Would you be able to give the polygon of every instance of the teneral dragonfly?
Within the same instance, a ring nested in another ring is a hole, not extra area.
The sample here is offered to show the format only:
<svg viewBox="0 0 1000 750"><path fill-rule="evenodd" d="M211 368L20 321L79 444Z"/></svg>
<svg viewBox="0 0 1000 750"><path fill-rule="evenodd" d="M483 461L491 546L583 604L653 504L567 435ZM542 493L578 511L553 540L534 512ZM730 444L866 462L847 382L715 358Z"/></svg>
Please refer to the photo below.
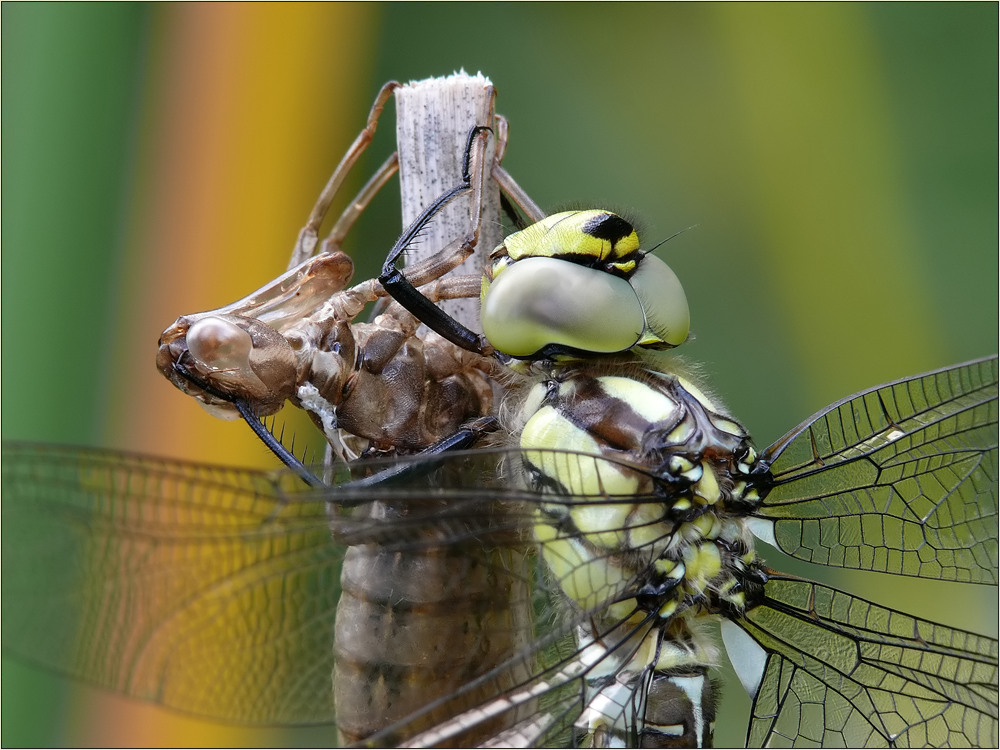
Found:
<svg viewBox="0 0 1000 750"><path fill-rule="evenodd" d="M84 632L76 633L74 618L53 619L43 609L25 610L29 620L10 624L16 639L45 660L105 684L173 706L225 718L262 722L329 719L329 663L315 655L329 652L329 620L341 551L329 538L331 522L342 541L377 541L392 553L426 545L426 533L439 542L453 540L470 570L496 554L523 554L526 530L538 523L532 509L561 501L497 481L498 458L487 451L448 459L429 476L418 472L405 487L347 488L334 497L338 508L352 511L333 521L325 506L331 495L298 492L287 480L252 473L216 473L196 467L88 453L12 449L4 458L4 488L26 502L5 508L5 527L46 524L41 558L18 568L49 582L57 571L108 573L118 588L94 587L88 575L60 591L83 605ZM867 560L860 567L894 566L908 575L947 572L956 580L988 581L995 568L996 362L989 360L893 384L837 404L765 452L786 493L858 464L858 456L911 458L915 473L897 479L907 498L937 496L944 514L965 513L961 523L950 516L943 526L958 530L969 555L959 563L922 569L909 552L888 555L882 563ZM852 640L867 628L892 655L912 647L918 655L898 657L913 673L895 688L923 688L945 675L937 664L926 673L926 653L946 649L957 666L944 690L949 702L941 716L967 709L980 723L958 722L962 740L982 742L995 735L995 704L975 689L959 698L955 683L965 676L987 689L996 681L996 642L912 620L820 586L771 576L769 601L755 610L802 623L817 622ZM518 709L518 732L498 735L497 742L512 741L537 727L539 741L580 738L579 716L594 708L574 654L580 618L536 562L504 584L525 586L539 624L500 622L494 635L528 643L511 664L478 680L478 687L515 672L528 701L514 702L515 689L497 690L513 707L486 700L483 711ZM826 668L805 664L816 631L805 630L799 643L769 645L768 673L760 679L753 740L798 734L800 739L817 739L790 694L806 703L834 697ZM231 657L251 659L250 679L229 661L207 680L204 665L221 651L208 632L214 627L226 633ZM775 525L775 542L812 540L819 549L831 549L826 535L796 521ZM366 508L393 495L414 506L404 519L367 518ZM913 492L909 484L948 476L959 493ZM456 731L446 706L430 706L420 712L450 736ZM484 503L510 504L499 529L482 525ZM942 456L964 456L972 464L964 485ZM133 635L122 632L121 620L136 610L149 617ZM184 571L184 585L159 586L168 567ZM93 643L107 644L128 657L108 664ZM781 687L779 722L765 702L776 685ZM415 726L404 721L385 739L411 739ZM914 730L940 740L941 729L912 719ZM849 439L845 427L860 415L871 424ZM802 476L782 485L783 456ZM790 683L778 674L798 661L803 671ZM15 592L40 591L34 580L14 581ZM887 507L877 507L871 517L884 533ZM426 500L430 489L415 487L425 475L433 478L434 502ZM819 730L827 742L839 728L824 719ZM919 717L938 701L910 701ZM766 635L794 632L750 621ZM865 521L857 521L866 541L880 547ZM66 554L85 547L77 565L65 565ZM886 672L863 675L885 687ZM641 714L643 706L624 704L621 713ZM855 477L851 498L869 486ZM848 709L863 713L866 708L850 696ZM284 597L309 604L293 612ZM483 716L467 711L458 716L480 722ZM605 497L608 508L625 502ZM829 442L828 454L813 449ZM53 489L69 486L61 499ZM926 448L942 448L936 459ZM186 584L204 581L195 592ZM478 540L472 548L456 542Z"/></svg>
<svg viewBox="0 0 1000 750"><path fill-rule="evenodd" d="M988 744L996 739L997 641L912 618L842 592L769 570L754 552L753 535L811 563L946 580L996 584L996 358L893 383L834 403L758 456L746 432L675 360L645 353L680 346L688 337L689 314L683 289L667 265L643 251L632 224L608 211L570 211L550 216L508 237L493 253L482 284L482 338L430 307L415 288L400 281L393 250L380 278L396 299L456 345L496 356L519 372L537 373L519 403L504 410L537 500L532 535L547 569L579 613L576 653L550 679L520 685L520 702L549 693L562 679L579 678L574 738L605 746L711 743L716 705L705 673L718 657L703 628L705 620L720 617L729 656L755 704L748 740L761 743L880 744ZM483 708L419 738L441 741L485 716ZM559 716L541 711L528 717L527 743L534 743ZM645 479L613 464L622 457L648 470ZM497 713L521 706L507 697L490 706ZM887 658L901 659L904 676L883 665ZM558 452L579 450L593 458L568 460ZM912 693L929 680L937 684L928 694Z"/></svg>

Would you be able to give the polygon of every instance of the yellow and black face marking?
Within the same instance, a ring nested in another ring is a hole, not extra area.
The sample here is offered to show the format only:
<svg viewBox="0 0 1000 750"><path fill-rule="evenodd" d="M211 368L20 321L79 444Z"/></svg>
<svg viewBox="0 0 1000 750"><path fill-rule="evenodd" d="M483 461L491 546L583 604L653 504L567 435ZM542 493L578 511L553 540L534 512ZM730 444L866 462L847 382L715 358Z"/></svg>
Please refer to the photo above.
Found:
<svg viewBox="0 0 1000 750"><path fill-rule="evenodd" d="M603 210L582 210L557 213L507 237L502 247L511 261L531 257L552 257L605 270L627 278L634 270L642 255L638 236L632 224L616 214Z"/></svg>
<svg viewBox="0 0 1000 750"><path fill-rule="evenodd" d="M485 336L499 352L518 359L564 358L619 353L635 348L660 349L676 347L686 340L689 330L689 310L681 282L664 262L640 249L638 234L628 221L604 209L557 213L511 235L495 250L483 280L481 319Z"/></svg>

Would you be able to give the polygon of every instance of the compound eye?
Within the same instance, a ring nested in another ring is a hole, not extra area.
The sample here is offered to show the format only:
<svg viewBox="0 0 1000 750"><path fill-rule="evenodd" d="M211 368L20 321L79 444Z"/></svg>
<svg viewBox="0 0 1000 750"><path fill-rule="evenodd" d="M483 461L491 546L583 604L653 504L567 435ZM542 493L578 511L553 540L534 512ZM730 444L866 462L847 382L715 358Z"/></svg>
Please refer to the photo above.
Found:
<svg viewBox="0 0 1000 750"><path fill-rule="evenodd" d="M489 285L483 297L481 314L484 334L496 349L514 357L530 357L548 345L564 346L595 353L610 353L628 350L639 341L645 328L645 318L640 301L628 281L600 270L549 257L529 257L510 264Z"/></svg>
<svg viewBox="0 0 1000 750"><path fill-rule="evenodd" d="M690 323L690 313L684 290L679 279L666 263L650 253L643 257L636 270L630 278L630 283L645 315L646 332L638 345L655 347L659 342L674 347L681 345L688 338Z"/></svg>
<svg viewBox="0 0 1000 750"><path fill-rule="evenodd" d="M203 365L214 370L231 371L250 371L249 359L253 348L252 338L249 333L233 323L218 317L210 316L193 323L186 334L188 350Z"/></svg>

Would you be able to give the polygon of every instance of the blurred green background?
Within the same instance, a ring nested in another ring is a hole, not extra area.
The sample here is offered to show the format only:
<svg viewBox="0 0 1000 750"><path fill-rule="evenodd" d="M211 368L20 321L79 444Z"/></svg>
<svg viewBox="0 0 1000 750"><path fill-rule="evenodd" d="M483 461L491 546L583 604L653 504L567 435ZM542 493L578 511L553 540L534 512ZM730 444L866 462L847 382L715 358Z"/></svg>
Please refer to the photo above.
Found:
<svg viewBox="0 0 1000 750"><path fill-rule="evenodd" d="M2 237L3 437L104 445L209 461L260 465L268 459L236 426L217 423L159 378L152 366L157 334L179 314L226 304L279 273L316 194L358 129L381 82L446 74L462 67L491 76L512 131L506 166L542 207L604 206L638 216L649 244L696 224L660 250L687 287L696 339L686 349L762 447L826 403L880 382L997 351L997 5L948 3L864 5L457 4L331 5L2 5L3 207ZM2 745L329 744L329 734L252 733L206 726L80 688L4 659ZM957 588L870 578L867 596L910 609L929 601L931 616L954 626L996 630L996 592L971 592L983 605L975 612L953 597ZM398 199L387 195L365 219L346 247L369 277L398 231ZM729 689L720 715L718 745L742 742L747 703ZM369 173L392 148L391 112L358 176Z"/></svg>

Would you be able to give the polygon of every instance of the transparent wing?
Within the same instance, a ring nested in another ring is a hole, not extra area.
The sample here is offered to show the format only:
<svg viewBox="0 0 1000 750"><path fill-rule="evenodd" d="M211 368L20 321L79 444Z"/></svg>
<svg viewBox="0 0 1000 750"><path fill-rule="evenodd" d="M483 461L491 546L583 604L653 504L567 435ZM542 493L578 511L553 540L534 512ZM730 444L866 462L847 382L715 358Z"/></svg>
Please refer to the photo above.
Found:
<svg viewBox="0 0 1000 750"><path fill-rule="evenodd" d="M910 616L825 586L796 578L772 575L764 588L764 600L735 622L724 625L724 636L734 665L754 697L748 746L935 747L997 746L997 715L998 641Z"/></svg>
<svg viewBox="0 0 1000 750"><path fill-rule="evenodd" d="M585 676L603 660L583 660L576 647L577 626L589 615L569 607L541 563L532 532L540 495L514 489L504 479L501 453L451 455L377 487L339 487L323 492L309 490L291 475L226 469L96 450L3 444L3 647L14 655L105 688L196 715L248 724L336 724L342 741L350 740L353 714L382 724L370 742L385 744L493 738L497 744L569 745L586 701ZM594 584L594 609L599 610L638 587L635 581ZM606 633L612 652L630 636ZM398 714L383 714L380 701L389 695ZM400 697L417 684L414 705ZM360 698L342 692L360 681ZM628 699L616 711L635 712Z"/></svg>
<svg viewBox="0 0 1000 750"><path fill-rule="evenodd" d="M770 464L776 482L756 515L764 519L761 537L789 554L819 564L955 581L997 583L998 554L997 471L997 360L996 356L881 385L837 402L804 422L766 451L763 459Z"/></svg>
<svg viewBox="0 0 1000 750"><path fill-rule="evenodd" d="M535 534L539 517L583 501L607 518L629 518L612 504L659 503L660 497L582 499L518 490L508 476L519 454L481 451L413 462L420 469L375 486L346 485L317 493L285 475L230 470L96 451L5 445L3 455L3 647L40 664L127 694L199 715L251 724L335 723L342 737L351 738L355 719L389 719L356 735L378 744L429 743L557 746L586 739L587 720L598 714L637 727L646 689L617 670L644 634L663 625L632 610L613 622L605 613L611 603L632 600L643 583L637 577L608 577L594 564L552 557L571 533L550 525L544 544ZM773 576L765 602L749 611L739 625L764 646L767 664L753 736L770 713L783 717L776 730L792 736L789 717L818 712L833 739L836 715L849 742L858 736L874 689L914 727L926 725L929 739L948 741L935 722L913 720L935 704L934 685L948 699L941 712L951 723L962 706L967 737L985 737L981 718L997 711L967 706L996 683L996 642L901 615L820 586ZM818 649L838 647L827 660L841 667L847 653L867 654L873 643L882 650L884 677L864 663L839 683ZM591 594L588 612L568 603L560 589L572 575ZM620 691L594 699L591 677L622 682ZM605 650L580 648L577 638L583 623ZM665 541L654 539L633 549L640 559ZM559 454L562 461L609 461L579 454ZM357 682L359 695L338 692ZM559 579L541 559L562 568ZM399 713L382 713L387 699ZM836 710L814 705L820 697ZM773 693L777 709L764 708Z"/></svg>
<svg viewBox="0 0 1000 750"><path fill-rule="evenodd" d="M233 721L307 723L333 720L329 686L332 663L330 626L321 623L331 617L339 596L340 551L332 542L323 504L280 503L285 494L281 479L261 474L97 451L4 444L2 469L3 647L40 664L104 687L180 710Z"/></svg>

